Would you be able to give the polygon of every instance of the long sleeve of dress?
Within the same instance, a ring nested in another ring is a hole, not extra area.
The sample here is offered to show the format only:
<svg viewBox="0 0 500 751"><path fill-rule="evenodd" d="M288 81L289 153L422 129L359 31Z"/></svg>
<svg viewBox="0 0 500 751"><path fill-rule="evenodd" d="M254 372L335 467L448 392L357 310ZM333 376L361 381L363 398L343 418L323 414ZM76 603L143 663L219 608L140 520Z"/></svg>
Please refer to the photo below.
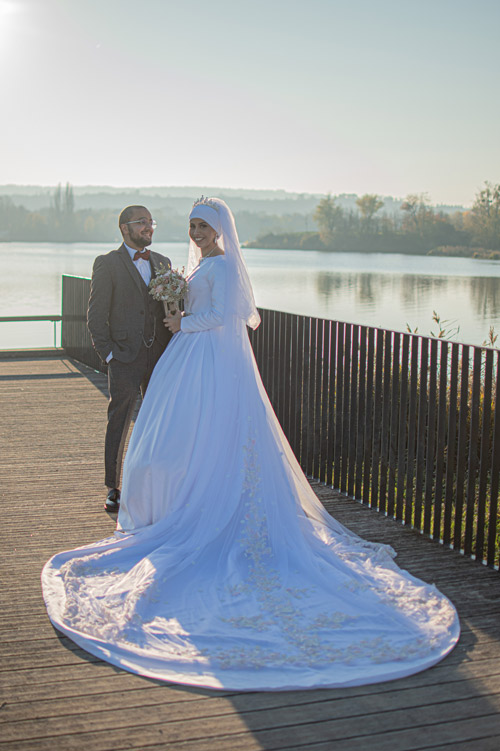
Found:
<svg viewBox="0 0 500 751"><path fill-rule="evenodd" d="M199 312L195 309L181 319L181 331L185 333L193 333L218 327L223 325L224 319L225 288L226 280L226 268L225 263L220 261L212 264L203 275L203 282L207 285L206 294L206 306L204 310L200 310Z"/></svg>

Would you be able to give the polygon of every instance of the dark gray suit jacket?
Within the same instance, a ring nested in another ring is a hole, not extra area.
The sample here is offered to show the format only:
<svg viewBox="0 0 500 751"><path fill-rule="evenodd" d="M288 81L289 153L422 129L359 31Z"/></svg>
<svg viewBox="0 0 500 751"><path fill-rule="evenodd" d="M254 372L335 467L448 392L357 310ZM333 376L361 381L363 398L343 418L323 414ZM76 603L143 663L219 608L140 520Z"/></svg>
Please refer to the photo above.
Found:
<svg viewBox="0 0 500 751"><path fill-rule="evenodd" d="M137 356L143 339L151 334L154 327L159 343L165 347L172 335L164 326L163 320L165 316L163 304L153 299L149 294L147 287L132 260L126 247L122 244L121 248L97 257L94 263L88 309L87 322L94 347L104 362L111 351L114 358L125 363L132 362ZM151 251L150 258L153 276L159 269L161 264L168 269L171 265L170 260L161 254Z"/></svg>

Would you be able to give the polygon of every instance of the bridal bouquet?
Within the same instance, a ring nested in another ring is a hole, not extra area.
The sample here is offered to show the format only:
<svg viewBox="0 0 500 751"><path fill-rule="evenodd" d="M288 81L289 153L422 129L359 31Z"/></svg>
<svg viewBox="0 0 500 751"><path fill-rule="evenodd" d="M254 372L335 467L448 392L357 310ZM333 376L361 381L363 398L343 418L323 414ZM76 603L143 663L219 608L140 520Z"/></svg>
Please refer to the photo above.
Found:
<svg viewBox="0 0 500 751"><path fill-rule="evenodd" d="M181 271L170 268L167 269L161 264L156 274L151 280L149 284L149 293L155 300L163 302L166 314L175 312L179 307L187 292L188 284L183 275L184 271L184 266Z"/></svg>

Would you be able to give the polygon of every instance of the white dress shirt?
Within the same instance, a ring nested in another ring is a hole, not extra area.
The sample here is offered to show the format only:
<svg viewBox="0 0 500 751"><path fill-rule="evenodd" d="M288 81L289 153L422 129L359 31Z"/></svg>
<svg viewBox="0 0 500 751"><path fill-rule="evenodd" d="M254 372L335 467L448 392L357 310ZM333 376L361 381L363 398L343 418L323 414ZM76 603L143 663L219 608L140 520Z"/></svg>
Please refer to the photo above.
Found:
<svg viewBox="0 0 500 751"><path fill-rule="evenodd" d="M151 279L151 267L149 261L140 258L135 261L133 260L136 252L136 250L131 248L125 242L124 244L134 264L138 270L147 286Z"/></svg>

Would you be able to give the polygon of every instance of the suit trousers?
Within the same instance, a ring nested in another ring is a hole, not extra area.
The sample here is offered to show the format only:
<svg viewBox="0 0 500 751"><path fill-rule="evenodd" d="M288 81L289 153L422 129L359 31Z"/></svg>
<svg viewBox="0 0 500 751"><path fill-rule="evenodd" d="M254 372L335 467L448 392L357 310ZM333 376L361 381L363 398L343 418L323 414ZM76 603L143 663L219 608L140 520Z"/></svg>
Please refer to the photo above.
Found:
<svg viewBox="0 0 500 751"><path fill-rule="evenodd" d="M128 364L112 358L108 365L108 386L109 392L108 419L105 440L105 485L109 488L119 488L120 484L123 456L126 441L130 425L139 394L143 397L145 393L154 367L164 350L163 346L155 339L152 346L148 349L143 343L135 360Z"/></svg>

